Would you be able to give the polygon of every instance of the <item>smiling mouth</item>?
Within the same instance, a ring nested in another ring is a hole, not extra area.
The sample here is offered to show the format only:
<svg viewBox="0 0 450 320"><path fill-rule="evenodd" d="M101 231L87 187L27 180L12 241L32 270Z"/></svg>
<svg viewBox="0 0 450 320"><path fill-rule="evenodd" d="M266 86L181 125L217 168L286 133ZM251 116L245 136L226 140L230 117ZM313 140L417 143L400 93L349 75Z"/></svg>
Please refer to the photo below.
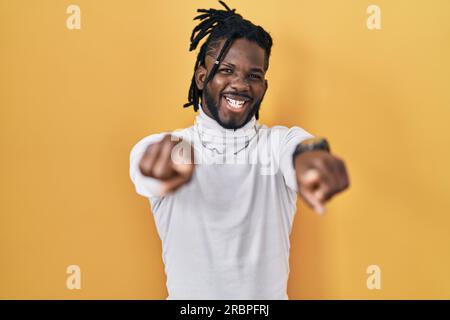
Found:
<svg viewBox="0 0 450 320"><path fill-rule="evenodd" d="M250 100L246 98L236 97L230 98L232 97L226 96L222 96L225 102L225 105L230 111L235 112L240 112L244 110Z"/></svg>

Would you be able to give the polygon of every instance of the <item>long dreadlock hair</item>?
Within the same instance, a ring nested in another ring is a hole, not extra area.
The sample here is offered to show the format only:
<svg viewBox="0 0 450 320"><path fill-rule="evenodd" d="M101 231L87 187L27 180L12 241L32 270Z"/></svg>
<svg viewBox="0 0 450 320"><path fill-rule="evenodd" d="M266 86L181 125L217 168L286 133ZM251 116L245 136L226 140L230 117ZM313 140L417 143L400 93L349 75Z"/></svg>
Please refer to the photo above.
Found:
<svg viewBox="0 0 450 320"><path fill-rule="evenodd" d="M200 102L203 102L202 90L198 89L195 80L195 74L198 67L202 66L206 67L205 62L206 55L213 55L219 46L221 40L225 40L224 44L211 70L204 83L204 89L208 82L214 77L220 64L235 39L243 38L256 43L265 50L266 55L265 68L267 71L272 44L272 37L261 26L257 26L245 19L239 14L235 13L236 9L230 9L224 2L219 0L219 3L227 10L205 9L198 9L197 12L202 13L193 19L201 21L193 30L190 40L191 41L189 51L195 50L202 39L207 36L208 37L201 47L194 66L194 72L188 94L188 103L184 104L184 108L193 105L194 111L198 111ZM258 110L255 115L256 119L260 118Z"/></svg>

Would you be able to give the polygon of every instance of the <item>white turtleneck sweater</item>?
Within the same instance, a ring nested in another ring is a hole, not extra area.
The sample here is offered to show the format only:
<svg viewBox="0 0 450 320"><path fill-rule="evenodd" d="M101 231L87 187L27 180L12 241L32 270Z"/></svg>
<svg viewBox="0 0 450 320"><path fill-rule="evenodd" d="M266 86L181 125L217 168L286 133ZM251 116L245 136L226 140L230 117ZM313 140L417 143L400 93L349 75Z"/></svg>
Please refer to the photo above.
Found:
<svg viewBox="0 0 450 320"><path fill-rule="evenodd" d="M175 192L164 196L159 193L160 181L141 175L138 164L148 145L158 141L167 133L156 134L145 137L133 147L130 157L130 175L138 194L149 198L158 233L162 242L162 255L167 279L168 299L287 299L287 285L289 270L290 231L296 210L297 184L292 159L293 151L298 143L313 136L299 127L290 128L279 126L269 128L258 123L254 117L242 128L235 130L224 129L201 109L194 126L170 133L190 141L194 147L195 167L192 179Z"/></svg>

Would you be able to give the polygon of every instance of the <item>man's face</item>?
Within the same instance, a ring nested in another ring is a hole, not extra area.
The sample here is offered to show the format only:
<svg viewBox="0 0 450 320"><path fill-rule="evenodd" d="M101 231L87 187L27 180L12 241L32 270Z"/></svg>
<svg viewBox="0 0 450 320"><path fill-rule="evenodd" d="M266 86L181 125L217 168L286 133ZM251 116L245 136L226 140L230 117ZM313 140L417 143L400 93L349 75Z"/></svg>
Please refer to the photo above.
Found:
<svg viewBox="0 0 450 320"><path fill-rule="evenodd" d="M226 55L220 64L214 77L210 79L205 89L203 84L209 74L224 43L223 39L219 47L214 54L215 58L208 55L205 59L206 68L201 66L197 69L196 76L196 83L199 89L203 90L203 101L205 113L217 120L222 127L229 129L236 129L245 125L255 114L259 108L267 88L267 81L265 78L265 53L264 49L254 42L243 39L238 39L233 42Z"/></svg>

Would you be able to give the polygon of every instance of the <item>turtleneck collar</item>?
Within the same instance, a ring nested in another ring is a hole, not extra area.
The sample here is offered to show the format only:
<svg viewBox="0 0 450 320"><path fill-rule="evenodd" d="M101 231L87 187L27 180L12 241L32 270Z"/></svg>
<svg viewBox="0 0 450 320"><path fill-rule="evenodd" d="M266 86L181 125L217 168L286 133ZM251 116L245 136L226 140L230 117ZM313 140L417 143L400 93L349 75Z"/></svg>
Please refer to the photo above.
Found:
<svg viewBox="0 0 450 320"><path fill-rule="evenodd" d="M196 118L195 125L194 127L200 141L204 148L208 149L220 155L231 153L235 155L246 149L253 138L257 136L258 126L255 116L253 116L251 120L242 127L236 130L223 128L216 120L208 116L200 105L200 113Z"/></svg>

